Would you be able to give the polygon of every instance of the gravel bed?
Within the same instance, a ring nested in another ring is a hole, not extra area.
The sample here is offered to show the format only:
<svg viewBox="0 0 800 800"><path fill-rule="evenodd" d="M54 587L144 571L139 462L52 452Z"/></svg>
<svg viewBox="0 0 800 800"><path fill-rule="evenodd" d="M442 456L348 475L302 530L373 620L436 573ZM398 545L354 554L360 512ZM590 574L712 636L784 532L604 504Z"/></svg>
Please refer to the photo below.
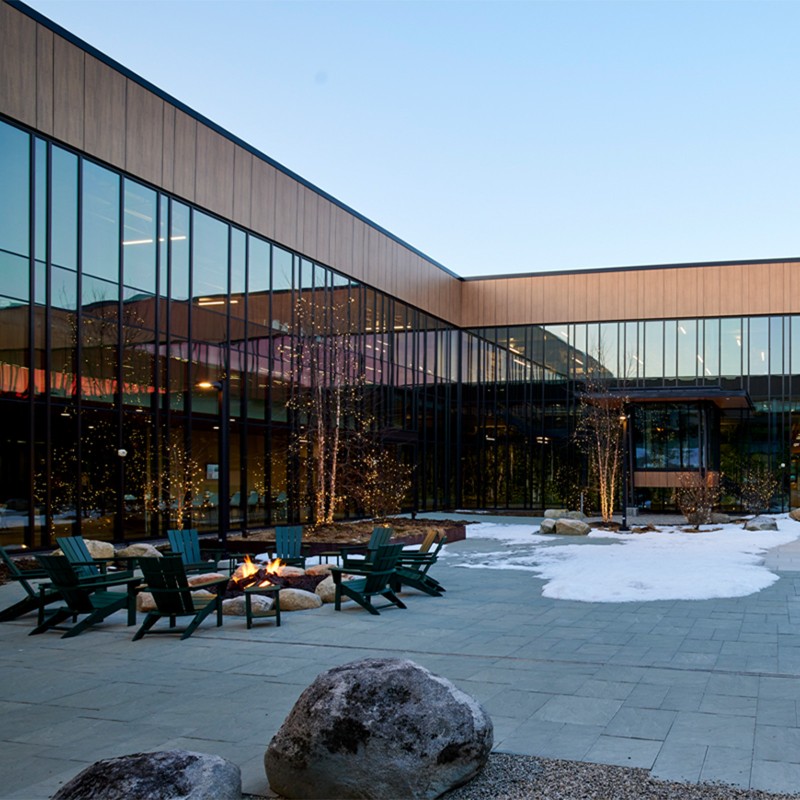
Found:
<svg viewBox="0 0 800 800"><path fill-rule="evenodd" d="M697 784L663 781L650 777L648 770L642 769L497 753L492 753L481 774L467 784L442 795L441 800L800 800L800 794L779 794L749 789L741 789L722 784ZM245 795L243 800L264 800L255 796Z"/></svg>
<svg viewBox="0 0 800 800"><path fill-rule="evenodd" d="M497 753L493 753L481 774L469 783L443 795L441 800L560 800L796 800L800 795L777 794L716 784L695 784L663 781L651 778L649 770Z"/></svg>

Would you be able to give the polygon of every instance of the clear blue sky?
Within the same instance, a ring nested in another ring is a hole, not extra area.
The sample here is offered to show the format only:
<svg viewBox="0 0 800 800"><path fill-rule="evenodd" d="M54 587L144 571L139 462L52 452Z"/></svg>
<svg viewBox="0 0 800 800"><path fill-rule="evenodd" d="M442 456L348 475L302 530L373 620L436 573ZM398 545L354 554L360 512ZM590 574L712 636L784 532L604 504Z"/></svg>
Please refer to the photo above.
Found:
<svg viewBox="0 0 800 800"><path fill-rule="evenodd" d="M459 274L472 275L630 265L800 256L800 45L800 2L675 1L439 2L359 2L127 0L30 0L30 5L161 88Z"/></svg>

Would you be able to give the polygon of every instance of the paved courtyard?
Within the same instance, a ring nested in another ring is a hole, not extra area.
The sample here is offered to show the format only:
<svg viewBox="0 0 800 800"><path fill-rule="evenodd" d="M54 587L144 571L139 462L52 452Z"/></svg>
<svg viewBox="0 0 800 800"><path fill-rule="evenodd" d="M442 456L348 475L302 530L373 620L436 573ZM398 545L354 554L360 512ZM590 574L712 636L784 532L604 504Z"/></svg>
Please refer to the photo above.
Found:
<svg viewBox="0 0 800 800"><path fill-rule="evenodd" d="M484 704L495 724L496 751L641 767L666 780L713 781L775 791L800 793L800 600L800 546L793 543L768 554L767 563L781 571L778 583L755 595L738 599L611 604L582 603L541 598L541 581L520 570L484 571L456 568L451 556L436 566L434 573L449 590L443 599L407 592L407 610L390 608L376 618L353 606L337 614L332 607L285 614L280 629L267 619L247 631L243 618L227 617L222 630L207 621L190 640L155 635L133 643L122 613L74 639L62 640L56 631L28 638L33 616L0 625L0 712L3 718L0 752L0 798L31 800L49 797L60 785L94 760L121 754L176 747L219 754L241 765L245 791L269 796L262 760L266 745L302 691L321 670L366 656L407 657L450 679ZM447 546L451 553L497 549L498 543L470 538ZM0 608L21 596L19 586L0 586Z"/></svg>

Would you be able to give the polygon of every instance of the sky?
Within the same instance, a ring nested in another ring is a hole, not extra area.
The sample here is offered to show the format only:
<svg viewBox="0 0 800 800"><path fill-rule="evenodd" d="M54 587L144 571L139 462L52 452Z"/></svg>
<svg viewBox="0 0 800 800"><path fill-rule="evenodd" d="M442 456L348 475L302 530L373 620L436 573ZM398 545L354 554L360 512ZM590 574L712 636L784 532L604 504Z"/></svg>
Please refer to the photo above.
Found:
<svg viewBox="0 0 800 800"><path fill-rule="evenodd" d="M655 264L797 257L800 208L800 80L800 1L666 0L609 1L443 0L29 0L29 5L165 91L461 276L486 275Z"/></svg>
<svg viewBox="0 0 800 800"><path fill-rule="evenodd" d="M468 539L493 539L498 548L485 552L467 552L446 548L443 555L450 565L485 570L524 570L543 580L542 597L589 602L638 602L662 600L695 600L746 596L763 590L778 580L778 576L763 564L763 554L769 549L795 541L800 535L800 524L785 514L775 516L778 530L746 532L739 523L703 527L701 532L686 532L675 526L661 526L659 531L634 534L619 534L593 530L587 537L540 535L538 525L480 523L467 526Z"/></svg>

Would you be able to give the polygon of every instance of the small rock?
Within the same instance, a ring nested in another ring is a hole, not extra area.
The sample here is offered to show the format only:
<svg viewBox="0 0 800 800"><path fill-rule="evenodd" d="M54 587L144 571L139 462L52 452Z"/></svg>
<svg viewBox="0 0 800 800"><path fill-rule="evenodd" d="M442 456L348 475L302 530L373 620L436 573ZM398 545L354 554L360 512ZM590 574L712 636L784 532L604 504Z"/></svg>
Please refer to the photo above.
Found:
<svg viewBox="0 0 800 800"><path fill-rule="evenodd" d="M230 615L244 616L246 612L245 609L245 595L222 600L223 614ZM251 594L251 606L253 614L259 614L268 612L272 610L274 603L273 599L263 595Z"/></svg>
<svg viewBox="0 0 800 800"><path fill-rule="evenodd" d="M224 578L229 577L221 573L210 572L208 573L203 573L187 576L187 582L190 587L202 586L209 583Z"/></svg>
<svg viewBox="0 0 800 800"><path fill-rule="evenodd" d="M321 607L323 602L320 596L313 592L306 591L301 589L287 588L280 591L280 599L281 611L291 611L302 610Z"/></svg>
<svg viewBox="0 0 800 800"><path fill-rule="evenodd" d="M295 576L300 576L304 575L306 571L302 568L293 566L283 565L276 570L276 574L282 577Z"/></svg>
<svg viewBox="0 0 800 800"><path fill-rule="evenodd" d="M744 529L750 531L758 531L777 530L777 523L775 519L771 517L762 516L758 516L746 522Z"/></svg>
<svg viewBox="0 0 800 800"><path fill-rule="evenodd" d="M555 524L555 533L562 535L586 535L591 531L591 527L586 523L580 520L568 519L558 519Z"/></svg>
<svg viewBox="0 0 800 800"><path fill-rule="evenodd" d="M238 766L219 756L180 750L127 755L98 761L85 769L66 784L53 796L53 800L135 800L140 797L154 800L241 800L241 772Z"/></svg>
<svg viewBox="0 0 800 800"><path fill-rule="evenodd" d="M115 552L115 557L120 558L151 557L161 557L164 555L151 544L143 543L134 543Z"/></svg>
<svg viewBox="0 0 800 800"><path fill-rule="evenodd" d="M315 590L316 594L319 596L323 603L331 603L335 601L335 585L332 577L330 575L318 584Z"/></svg>
<svg viewBox="0 0 800 800"><path fill-rule="evenodd" d="M324 575L329 575L331 570L332 565L323 563L323 564L312 565L305 570L305 574L313 576Z"/></svg>
<svg viewBox="0 0 800 800"><path fill-rule="evenodd" d="M540 534L554 534L556 526L556 520L551 518L545 518L540 525Z"/></svg>

